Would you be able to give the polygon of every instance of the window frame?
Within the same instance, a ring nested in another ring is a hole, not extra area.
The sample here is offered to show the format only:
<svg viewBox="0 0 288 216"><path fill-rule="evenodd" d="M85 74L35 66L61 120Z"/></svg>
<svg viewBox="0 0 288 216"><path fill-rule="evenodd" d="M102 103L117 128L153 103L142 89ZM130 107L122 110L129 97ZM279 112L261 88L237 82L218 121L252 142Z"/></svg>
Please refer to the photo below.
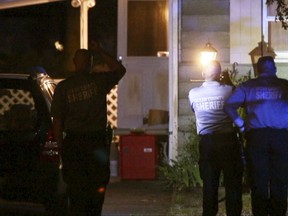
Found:
<svg viewBox="0 0 288 216"><path fill-rule="evenodd" d="M275 22L275 15L269 15L268 13L269 9L268 11L269 6L267 6L266 1L267 0L262 0L263 9L262 10L262 19L263 23L262 30L264 38L265 41L266 39L268 43L274 50L275 54L276 52L275 62L280 63L286 63L288 60L288 48L287 51L280 51L276 49L274 49L272 43L271 45L269 27L269 22ZM284 30L287 31L288 31L288 30Z"/></svg>

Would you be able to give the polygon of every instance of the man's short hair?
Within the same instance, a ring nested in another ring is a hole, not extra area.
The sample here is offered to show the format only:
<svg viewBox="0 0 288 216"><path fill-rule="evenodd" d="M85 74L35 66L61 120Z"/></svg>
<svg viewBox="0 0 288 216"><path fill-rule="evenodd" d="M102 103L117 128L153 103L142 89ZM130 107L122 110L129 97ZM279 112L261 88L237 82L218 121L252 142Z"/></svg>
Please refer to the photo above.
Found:
<svg viewBox="0 0 288 216"><path fill-rule="evenodd" d="M73 60L76 68L76 70L81 71L89 71L90 73L91 65L91 60L92 60L90 51L86 49L78 49L75 53Z"/></svg>
<svg viewBox="0 0 288 216"><path fill-rule="evenodd" d="M205 79L206 80L219 80L221 73L221 66L219 62L215 60L214 60L210 62L203 68L203 73L202 71L203 76Z"/></svg>
<svg viewBox="0 0 288 216"><path fill-rule="evenodd" d="M263 74L272 75L276 74L276 70L277 71L273 57L269 56L262 56L264 57L260 57L257 63L257 71L259 75Z"/></svg>

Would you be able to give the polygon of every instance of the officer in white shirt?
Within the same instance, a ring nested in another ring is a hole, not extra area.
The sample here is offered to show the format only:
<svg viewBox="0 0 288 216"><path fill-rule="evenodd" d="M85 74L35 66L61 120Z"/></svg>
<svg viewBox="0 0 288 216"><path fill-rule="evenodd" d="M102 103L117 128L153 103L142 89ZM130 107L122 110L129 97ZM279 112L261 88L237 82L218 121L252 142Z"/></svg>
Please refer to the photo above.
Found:
<svg viewBox="0 0 288 216"><path fill-rule="evenodd" d="M220 173L223 172L226 197L226 212L227 216L240 216L242 209L242 186L243 166L241 162L240 145L232 121L228 115L224 112L223 108L225 100L230 96L233 90L232 86L220 83L221 69L220 62L213 61L203 69L202 75L205 81L201 86L191 89L188 96L191 108L195 115L197 132L200 137L199 147L200 155L199 164L201 177L203 181L203 216L216 216L218 211L218 190L220 178Z"/></svg>

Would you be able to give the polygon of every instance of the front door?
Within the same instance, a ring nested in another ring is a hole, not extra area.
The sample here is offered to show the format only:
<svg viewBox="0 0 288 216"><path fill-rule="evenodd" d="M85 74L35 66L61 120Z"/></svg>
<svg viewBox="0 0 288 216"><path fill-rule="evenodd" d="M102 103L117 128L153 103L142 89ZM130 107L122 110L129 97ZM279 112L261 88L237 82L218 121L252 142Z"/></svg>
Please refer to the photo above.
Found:
<svg viewBox="0 0 288 216"><path fill-rule="evenodd" d="M168 99L169 95L168 82L169 78L168 63L168 0L118 0L118 56L127 70L125 77L120 82L118 86L118 128L137 128L143 126L143 120L148 117L149 110L154 109L169 110L169 104Z"/></svg>

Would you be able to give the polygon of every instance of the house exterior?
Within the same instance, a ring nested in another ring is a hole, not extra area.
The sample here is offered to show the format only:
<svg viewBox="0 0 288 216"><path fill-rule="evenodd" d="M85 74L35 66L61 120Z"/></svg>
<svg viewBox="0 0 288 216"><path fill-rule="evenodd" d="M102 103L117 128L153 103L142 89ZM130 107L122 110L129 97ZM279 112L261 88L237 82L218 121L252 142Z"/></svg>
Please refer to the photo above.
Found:
<svg viewBox="0 0 288 216"><path fill-rule="evenodd" d="M253 78L254 76L253 66L251 55L249 55L253 49L257 48L262 39L270 45L274 50L276 54L275 60L277 64L278 76L288 79L287 48L287 30L281 29L280 23L275 23L275 8L267 9L266 0L187 0L170 0L170 37L171 46L170 49L171 54L170 59L170 84L174 85L173 91L170 95L170 113L175 115L170 122L170 131L173 131L170 137L170 157L174 158L178 151L171 146L178 146L184 143L185 137L191 130L191 126L194 122L194 116L190 108L187 97L188 93L190 89L201 84L201 67L199 64L199 55L206 42L210 42L218 51L217 58L220 62L222 66L222 70L229 69L238 72L238 78L242 75L247 75L250 71ZM177 98L177 104L174 103L174 98ZM177 47L177 51L172 50ZM172 124L177 121L177 125ZM175 135L178 139L174 139Z"/></svg>
<svg viewBox="0 0 288 216"><path fill-rule="evenodd" d="M287 36L287 31L277 27L278 34L272 32L277 30L269 25L276 25L274 21L274 16L267 17L267 8L265 0L200 0L185 0L175 1L171 0L171 5L177 1L179 14L178 25L178 56L177 60L178 68L178 73L173 72L173 76L178 76L178 116L178 141L177 146L181 145L185 136L190 129L194 117L189 105L187 98L188 91L192 88L201 84L201 68L199 64L199 55L201 50L208 41L218 50L217 59L222 64L222 70L228 69L233 71L233 66L237 71L239 76L246 75L250 70L252 78L254 74L250 52L261 42L262 34L265 42L269 42L276 53L276 60L278 71L278 75L287 79L288 74L284 72L288 69L286 52L284 50L278 50L279 47L277 43L276 36L282 34ZM176 12L172 10L172 16Z"/></svg>
<svg viewBox="0 0 288 216"><path fill-rule="evenodd" d="M288 78L287 68L288 56L288 32L282 29L279 23L275 23L275 8L269 9L266 5L266 0L159 0L168 2L169 6L168 37L168 49L169 53L168 66L168 94L169 126L169 159L175 159L178 147L185 142L185 137L191 133L191 127L194 123L194 116L190 108L187 97L190 89L197 86L201 85L202 80L201 76L200 53L205 44L209 41L218 51L217 58L220 62L223 70L234 70L238 77L251 73L252 78L254 75L251 52L258 47L261 41L267 42L276 54L275 60L277 64L279 77ZM4 0L0 5L1 8L7 8L28 5L60 1L62 0ZM118 0L118 6L124 2L131 0ZM144 0L147 1L158 1L156 0ZM135 100L136 105L139 101ZM148 64L151 64L150 58Z"/></svg>
<svg viewBox="0 0 288 216"><path fill-rule="evenodd" d="M173 130L177 130L177 140L172 144L170 139L170 145L175 145L178 146L185 143L185 138L191 131L191 125L194 124L194 116L191 110L188 100L188 93L191 88L201 85L202 79L201 75L200 54L201 50L208 41L218 50L217 58L221 63L223 68L229 66L230 62L230 0L203 0L199 1L195 0L181 0L173 3L178 5L174 6L174 10L178 7L178 35L178 42L175 39L172 43L178 43L178 57L176 64L178 65L176 74L174 67L172 75L170 70L170 77L178 76L177 86L174 91L178 91L178 110L176 120L178 122L178 126L174 126ZM173 158L177 155L177 151L170 147L170 157ZM177 20L174 16L169 18ZM169 28L175 31L175 28ZM170 10L170 15L175 16L172 14Z"/></svg>

